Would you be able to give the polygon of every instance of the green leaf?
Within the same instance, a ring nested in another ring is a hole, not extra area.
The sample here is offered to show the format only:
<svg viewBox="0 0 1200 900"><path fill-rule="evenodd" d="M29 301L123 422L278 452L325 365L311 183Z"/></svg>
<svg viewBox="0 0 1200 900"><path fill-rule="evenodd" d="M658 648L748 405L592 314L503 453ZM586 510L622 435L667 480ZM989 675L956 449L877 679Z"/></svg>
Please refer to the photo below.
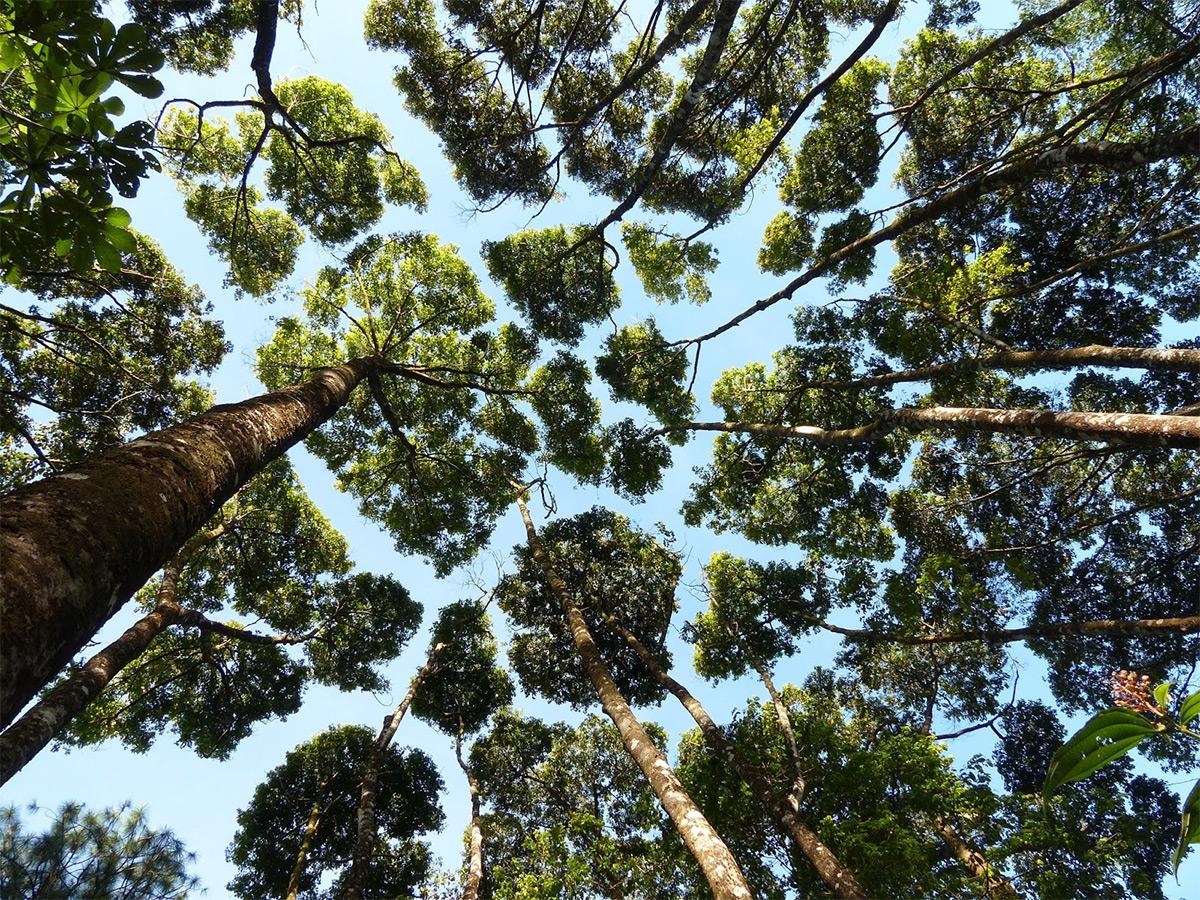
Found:
<svg viewBox="0 0 1200 900"><path fill-rule="evenodd" d="M1052 757L1043 791L1043 801L1065 782L1084 779L1112 760L1123 754L1145 738L1158 731L1163 730L1163 726L1150 723L1143 717L1129 710L1113 708L1096 715L1061 747Z"/></svg>
<svg viewBox="0 0 1200 900"><path fill-rule="evenodd" d="M1200 691L1197 691L1182 701L1179 711L1179 718L1180 724L1186 725L1200 714Z"/></svg>
<svg viewBox="0 0 1200 900"><path fill-rule="evenodd" d="M1188 848L1191 844L1200 842L1200 780L1193 787L1185 801L1182 811L1181 826L1179 843L1172 857L1172 874L1177 876L1177 870ZM1189 696L1189 700L1195 699L1200 693Z"/></svg>
<svg viewBox="0 0 1200 900"><path fill-rule="evenodd" d="M1160 708L1165 710L1169 701L1169 691L1171 686L1170 682L1164 682L1156 687L1153 693L1154 698L1156 703Z"/></svg>

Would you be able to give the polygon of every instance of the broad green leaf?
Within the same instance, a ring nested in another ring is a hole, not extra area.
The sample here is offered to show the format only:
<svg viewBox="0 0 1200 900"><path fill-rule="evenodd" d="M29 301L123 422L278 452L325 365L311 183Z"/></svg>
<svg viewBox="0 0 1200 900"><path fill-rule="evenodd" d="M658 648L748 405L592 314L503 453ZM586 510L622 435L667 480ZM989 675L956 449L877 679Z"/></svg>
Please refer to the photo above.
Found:
<svg viewBox="0 0 1200 900"><path fill-rule="evenodd" d="M1176 874L1181 861L1191 844L1200 842L1200 780L1193 787L1185 802L1182 810L1181 827L1179 843L1172 857L1172 873ZM1189 698L1191 700L1200 695L1199 693Z"/></svg>
<svg viewBox="0 0 1200 900"><path fill-rule="evenodd" d="M1182 701L1179 711L1179 720L1181 724L1186 725L1194 719L1200 714L1200 691L1197 691Z"/></svg>
<svg viewBox="0 0 1200 900"><path fill-rule="evenodd" d="M1159 725L1152 724L1143 717L1129 710L1113 708L1096 715L1062 746L1052 758L1043 792L1043 799L1047 798L1064 783L1085 778L1112 760L1123 754L1145 738L1162 729Z"/></svg>

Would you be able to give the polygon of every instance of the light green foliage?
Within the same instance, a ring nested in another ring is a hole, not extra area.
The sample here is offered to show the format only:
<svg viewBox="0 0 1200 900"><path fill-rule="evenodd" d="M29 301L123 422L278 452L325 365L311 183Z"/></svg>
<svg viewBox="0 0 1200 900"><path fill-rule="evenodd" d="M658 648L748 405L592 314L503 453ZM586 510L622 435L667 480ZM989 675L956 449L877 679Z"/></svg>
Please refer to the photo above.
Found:
<svg viewBox="0 0 1200 900"><path fill-rule="evenodd" d="M485 242L482 250L490 275L503 286L508 297L538 336L573 345L582 339L585 325L601 322L620 306L619 296L601 241L593 239L579 246L574 245L588 233L586 225L569 229L560 226L546 229L521 231L498 242Z"/></svg>
<svg viewBox="0 0 1200 900"><path fill-rule="evenodd" d="M369 239L349 254L345 268L323 270L304 294L306 318L281 320L275 339L259 351L259 371L266 384L278 387L302 378L309 367L336 364L353 357L374 357L380 362L374 376L308 445L338 474L340 486L359 497L363 513L386 524L402 550L428 556L442 573L471 558L489 537L496 518L511 504L510 476L518 477L535 451L545 446L549 461L582 479L594 479L603 467L597 404L585 390L591 374L578 358L562 352L531 373L538 351L536 338L514 325L493 326L494 307L455 248L425 234Z"/></svg>
<svg viewBox="0 0 1200 900"><path fill-rule="evenodd" d="M161 95L163 87L152 74L165 62L141 26L130 23L119 28L98 13L93 3L56 3L51 0L7 1L0 8L0 167L0 274L11 283L20 282L22 272L53 253L79 274L88 272L96 262L107 271L118 271L124 254L137 248L127 211L112 205L111 189L128 198L136 195L140 180L160 166L151 150L152 127L137 120L118 129L114 119L125 111L124 102L110 91L119 85L150 99Z"/></svg>
<svg viewBox="0 0 1200 900"><path fill-rule="evenodd" d="M282 764L270 771L245 808L238 812L238 828L227 856L239 871L227 887L238 897L256 900L264 896L284 896L314 804L319 817L300 880L300 897L310 899L338 896L350 860L356 831L359 782L376 735L362 726L343 726L325 731L290 751ZM376 813L378 840L364 887L365 897L407 897L430 871L431 853L419 836L440 827L444 819L437 800L443 784L431 759L420 750L389 746L380 760Z"/></svg>
<svg viewBox="0 0 1200 900"><path fill-rule="evenodd" d="M683 244L677 239L657 233L647 225L627 222L622 224L621 234L630 259L647 295L660 302L677 303L686 296L692 303L701 304L707 302L713 295L707 284L706 275L717 268L716 252L711 244L696 241Z"/></svg>
<svg viewBox="0 0 1200 900"><path fill-rule="evenodd" d="M790 271L801 270L812 260L814 244L814 220L812 216L800 215L786 209L779 212L768 224L764 232L763 245L758 254L757 263L762 270L772 274L781 275Z"/></svg>
<svg viewBox="0 0 1200 900"><path fill-rule="evenodd" d="M724 553L715 553L703 569L709 606L686 626L688 639L695 645L693 665L700 675L715 680L741 675L753 669L746 650L767 664L798 651L802 639L811 634L815 621L824 618L832 606L862 602L872 587L870 567L857 560L826 560L814 553L798 566L776 563L761 564ZM731 637L730 628L737 633L736 641Z"/></svg>
<svg viewBox="0 0 1200 900"><path fill-rule="evenodd" d="M304 688L313 681L347 690L386 690L377 666L397 657L420 623L421 608L392 577L364 574L351 575L345 540L308 499L286 459L280 459L249 483L218 517L227 532L202 548L181 575L176 600L182 607L219 620L233 611L255 631L287 638L289 644L249 642L227 633L171 629L159 635L70 726L63 742L81 746L113 737L143 753L167 727L176 732L179 744L192 747L199 755L223 758L263 719L288 716L298 710ZM155 583L141 592L145 607L155 604ZM231 621L237 630L248 626Z"/></svg>
<svg viewBox="0 0 1200 900"><path fill-rule="evenodd" d="M5 490L85 459L110 446L204 410L212 399L192 378L213 371L228 348L220 324L209 318L212 309L196 286L187 283L153 242L138 234L133 251L122 254L122 272L94 269L85 276L57 268L52 257L40 260L38 274L25 273L18 286L29 295L8 299L0 310L0 430L9 445L0 486Z"/></svg>
<svg viewBox="0 0 1200 900"><path fill-rule="evenodd" d="M733 529L758 542L774 544L799 543L804 549L839 558L890 559L896 548L886 521L885 484L899 472L905 445L896 437L848 446L830 446L778 436L721 434L713 442L713 463L696 471L701 476L683 510L689 524L705 523L719 530ZM845 378L861 358L862 350L843 329L848 320L835 310L802 308L794 315L798 343L774 354L775 369L754 363L724 372L713 387L713 400L731 422L779 422L818 426L826 429L855 428L871 421L873 412L883 407L884 393L875 387L852 392L805 390L806 381ZM830 341L834 334L846 340Z"/></svg>
<svg viewBox="0 0 1200 900"><path fill-rule="evenodd" d="M491 714L512 701L514 689L507 672L497 665L498 649L492 633L490 620L482 603L475 601L459 601L442 608L434 625L430 646L445 645L437 654L434 669L425 677L413 699L412 713L452 735L473 734L483 728Z"/></svg>
<svg viewBox="0 0 1200 900"><path fill-rule="evenodd" d="M235 38L254 28L257 12L254 0L189 0L185 3L164 3L159 0L125 0L125 4L134 20L155 36L156 43L176 70L212 75L229 67L233 56ZM302 0L284 0L280 5L281 18L291 17L297 20Z"/></svg>
<svg viewBox="0 0 1200 900"><path fill-rule="evenodd" d="M664 689L629 650L622 636L606 624L605 613L621 623L649 648L664 669L669 669L670 655L662 645L676 604L674 593L681 570L680 557L649 534L635 529L626 518L598 507L572 518L551 521L538 535L554 567L581 608L598 649L612 677L632 706L659 701ZM580 662L559 598L551 590L527 546L514 547L518 572L503 579L497 588L498 602L517 630L508 657L525 690L584 709L596 702L595 692Z"/></svg>
<svg viewBox="0 0 1200 900"><path fill-rule="evenodd" d="M504 710L496 716L492 729L477 741L471 750L471 766L479 778L487 809L483 820L485 861L496 900L583 898L634 896L664 900L685 895L673 847L660 836L665 818L639 770L624 750L619 733L603 719L589 715L577 728L547 724ZM661 747L667 735L654 724L644 726Z"/></svg>
<svg viewBox="0 0 1200 900"><path fill-rule="evenodd" d="M533 373L529 381L532 408L543 421L555 423L545 431L545 445L548 458L554 465L582 480L597 480L604 466L603 444L596 432L600 417L600 404L587 391L591 376L587 363L567 351L560 351Z"/></svg>
<svg viewBox="0 0 1200 900"><path fill-rule="evenodd" d="M596 372L609 386L614 400L634 402L646 407L659 421L668 424L686 421L694 411L694 401L684 385L689 373L688 353L681 347L669 347L652 318L633 325L624 326L605 339L602 353L596 360ZM669 436L674 442L682 443L682 436Z"/></svg>
<svg viewBox="0 0 1200 900"><path fill-rule="evenodd" d="M888 68L881 60L867 58L858 62L825 93L822 105L814 117L813 126L804 136L781 181L780 194L783 201L803 214L821 214L848 209L861 200L866 189L877 180L882 144L873 114L880 85L886 81Z"/></svg>
<svg viewBox="0 0 1200 900"><path fill-rule="evenodd" d="M237 113L233 124L187 107L175 107L164 117L158 140L165 147L170 168L184 194L186 212L209 237L212 249L228 261L232 283L253 296L267 296L294 268L298 248L307 232L323 245L345 244L381 219L384 201L423 209L428 196L416 169L386 148L390 137L377 116L358 110L345 86L313 76L277 82L273 91L286 114L286 121L266 120L262 111ZM264 193L246 180L259 157L265 162ZM283 209L263 205L267 199L282 203Z"/></svg>
<svg viewBox="0 0 1200 900"><path fill-rule="evenodd" d="M943 848L932 827L932 818L962 807L966 786L955 776L941 747L925 735L893 728L884 709L865 704L849 687L838 685L820 669L801 689L787 685L783 690L804 770L803 816L838 859L853 871L870 896L958 895L966 886L966 875ZM758 799L738 781L736 773L692 731L680 741L678 772L689 792L746 865L746 872L765 897L806 896L825 890L811 865L777 832ZM781 795L790 791L795 774L772 702L751 700L725 730L740 754L752 761Z"/></svg>
<svg viewBox="0 0 1200 900"><path fill-rule="evenodd" d="M37 897L83 900L102 897L120 897L132 900L183 900L199 884L186 870L194 858L169 830L156 830L147 826L142 808L132 809L129 804L100 812L88 811L79 803L66 803L57 811L47 831L30 834L15 807L0 808L0 896L6 900ZM36 805L29 805L29 814L41 813Z"/></svg>

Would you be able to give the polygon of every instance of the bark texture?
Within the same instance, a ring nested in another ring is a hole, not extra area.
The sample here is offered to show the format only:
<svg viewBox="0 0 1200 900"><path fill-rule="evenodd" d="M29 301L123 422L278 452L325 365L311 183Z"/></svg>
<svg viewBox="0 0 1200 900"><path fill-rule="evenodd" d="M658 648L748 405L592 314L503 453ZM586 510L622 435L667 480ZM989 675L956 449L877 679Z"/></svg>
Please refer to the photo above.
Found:
<svg viewBox="0 0 1200 900"><path fill-rule="evenodd" d="M318 797L311 807L293 869L289 878L286 900L297 900L298 895L308 853L311 849L316 831L319 825L322 810L321 797Z"/></svg>
<svg viewBox="0 0 1200 900"><path fill-rule="evenodd" d="M477 779L470 767L464 760L461 750L461 733L455 739L456 759L467 780L471 803L471 817L469 825L469 852L466 882L461 900L480 900L484 876L483 843L481 824L481 798Z"/></svg>
<svg viewBox="0 0 1200 900"><path fill-rule="evenodd" d="M967 843L947 821L939 816L934 819L934 829L962 865L974 876L983 882L986 896L1006 900L1018 900L1021 896L1009 880L996 870L981 852Z"/></svg>
<svg viewBox="0 0 1200 900"><path fill-rule="evenodd" d="M1188 634L1200 632L1200 615L1182 617L1130 620L1091 620L1087 621L1046 623L1009 629L986 629L917 635L866 629L845 628L813 618L812 623L828 631L842 635L854 640L866 642L890 642L913 645L975 641L1006 643L1034 638L1097 634L1160 634L1169 633Z"/></svg>
<svg viewBox="0 0 1200 900"><path fill-rule="evenodd" d="M60 684L50 691L13 724L0 735L0 785L6 783L56 736L107 687L119 672L143 653L154 639L168 626L182 622L189 614L177 602L178 580L188 561L202 548L225 532L223 524L193 538L164 569L154 608Z"/></svg>
<svg viewBox="0 0 1200 900"><path fill-rule="evenodd" d="M618 631L651 672L681 703L696 722L710 747L719 753L744 782L757 794L783 833L793 841L814 867L822 880L836 896L844 898L867 898L856 877L799 817L794 794L783 800L777 798L776 793L757 770L742 758L720 728L690 691L662 669L640 640L612 617L605 617L608 624Z"/></svg>
<svg viewBox="0 0 1200 900"><path fill-rule="evenodd" d="M435 668L437 657L446 645L438 644L430 652L425 663L411 682L409 690L395 709L384 720L381 730L372 747L363 776L357 813L356 832L351 861L343 895L344 900L359 900L371 861L377 836L375 810L381 761L421 684Z"/></svg>
<svg viewBox="0 0 1200 900"><path fill-rule="evenodd" d="M1035 437L1102 441L1140 446L1200 449L1200 418L1180 415L1094 412L1059 412L1039 410L941 407L905 408L888 411L875 421L857 428L831 430L815 426L744 422L692 422L660 429L657 433L679 430L757 434L785 438L798 438L825 445L851 445L880 439L898 427L919 431L970 429Z"/></svg>
<svg viewBox="0 0 1200 900"><path fill-rule="evenodd" d="M566 585L555 571L539 540L527 507L518 494L517 501L526 529L529 549L562 606L566 620L585 670L597 691L603 708L618 730L628 753L638 765L703 873L716 900L749 900L752 896L739 866L726 845L688 794L669 764L642 727L612 678L595 645L583 615Z"/></svg>
<svg viewBox="0 0 1200 900"><path fill-rule="evenodd" d="M30 699L57 674L129 597L163 566L241 485L331 417L344 403L373 363L359 358L338 367L317 370L310 381L235 404L217 406L190 421L139 438L75 468L24 487L3 498L0 514L0 725L7 725Z"/></svg>

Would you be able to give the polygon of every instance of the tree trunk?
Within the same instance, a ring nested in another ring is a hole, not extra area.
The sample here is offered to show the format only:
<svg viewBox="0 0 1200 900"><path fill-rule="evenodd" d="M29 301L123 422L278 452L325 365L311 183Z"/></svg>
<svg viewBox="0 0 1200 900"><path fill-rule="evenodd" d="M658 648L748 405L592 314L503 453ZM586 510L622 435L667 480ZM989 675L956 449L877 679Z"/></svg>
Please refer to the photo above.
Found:
<svg viewBox="0 0 1200 900"><path fill-rule="evenodd" d="M335 414L373 364L369 359L357 359L340 366L318 370L308 382L234 404L217 406L190 421L139 438L72 469L19 489L3 499L0 532L0 726L9 724L23 706L71 660L94 634L153 573L162 567L241 485Z"/></svg>
<svg viewBox="0 0 1200 900"><path fill-rule="evenodd" d="M378 789L379 769L384 755L421 684L435 667L437 656L446 645L438 644L430 652L424 665L413 679L407 693L393 712L386 717L369 756L361 785L360 796L357 813L357 827L350 868L343 894L344 900L359 900L373 853L376 837L375 806Z"/></svg>
<svg viewBox="0 0 1200 900"><path fill-rule="evenodd" d="M844 628L815 618L808 620L823 629L861 642L890 642L908 645L920 645L974 641L1005 643L1037 638L1097 634L1131 635L1138 634L1188 634L1200 632L1200 615L1182 617L1134 620L1094 620L1075 622L1054 622L1009 629L980 629L968 631L924 634L907 634L869 629Z"/></svg>
<svg viewBox="0 0 1200 900"><path fill-rule="evenodd" d="M939 816L934 819L934 829L959 861L972 875L982 880L988 897L1010 900L1019 900L1020 895L1008 879L998 872L980 851L969 845L945 819Z"/></svg>
<svg viewBox="0 0 1200 900"><path fill-rule="evenodd" d="M847 898L866 898L866 894L853 872L847 869L811 828L798 818L798 809L787 802L776 798L776 793L755 768L747 764L720 728L690 691L661 668L657 661L636 636L610 616L605 616L606 622L617 631L659 681L675 696L693 717L710 747L722 756L743 781L755 791L781 831L793 841L813 865L822 880L836 896Z"/></svg>
<svg viewBox="0 0 1200 900"><path fill-rule="evenodd" d="M899 426L919 431L963 429L1027 435L1033 437L1104 441L1141 446L1200 449L1200 418L1180 415L1092 412L1057 412L1040 410L937 407L903 408L883 412L876 421L857 428L829 430L815 426L736 422L691 422L659 429L656 433L675 431L708 431L755 434L786 438L796 438L826 445L852 445L880 439Z"/></svg>
<svg viewBox="0 0 1200 900"><path fill-rule="evenodd" d="M194 537L164 569L154 608L78 670L49 692L0 735L0 785L6 783L56 736L107 687L118 673L146 650L150 644L166 627L181 622L188 613L176 601L178 580L187 562L204 546L224 533L225 525L219 525L209 531Z"/></svg>
<svg viewBox="0 0 1200 900"><path fill-rule="evenodd" d="M841 390L929 380L943 375L990 370L1015 370L1064 369L1083 367L1129 368L1200 373L1200 350L1186 349L1119 347L1090 345L1081 347L1042 351L1003 351L989 355L847 380L811 381L799 385L797 389Z"/></svg>
<svg viewBox="0 0 1200 900"><path fill-rule="evenodd" d="M455 738L455 752L458 763L467 779L471 803L471 818L469 828L469 856L466 882L461 900L480 900L484 875L483 844L481 825L481 799L477 780L469 765L464 761L461 750L461 731Z"/></svg>
<svg viewBox="0 0 1200 900"><path fill-rule="evenodd" d="M318 796L312 806L303 832L302 839L289 880L286 900L297 900L298 895L308 853L311 849L316 831L319 825L322 809L322 795L324 784L318 788Z"/></svg>
<svg viewBox="0 0 1200 900"><path fill-rule="evenodd" d="M752 896L738 865L728 848L686 791L664 756L658 750L638 721L613 680L594 643L583 615L565 584L555 571L539 540L527 507L518 493L516 500L526 528L528 544L532 557L540 566L549 585L562 604L566 620L585 670L596 690L604 710L619 731L627 751L638 765L703 873L716 900L747 900Z"/></svg>

